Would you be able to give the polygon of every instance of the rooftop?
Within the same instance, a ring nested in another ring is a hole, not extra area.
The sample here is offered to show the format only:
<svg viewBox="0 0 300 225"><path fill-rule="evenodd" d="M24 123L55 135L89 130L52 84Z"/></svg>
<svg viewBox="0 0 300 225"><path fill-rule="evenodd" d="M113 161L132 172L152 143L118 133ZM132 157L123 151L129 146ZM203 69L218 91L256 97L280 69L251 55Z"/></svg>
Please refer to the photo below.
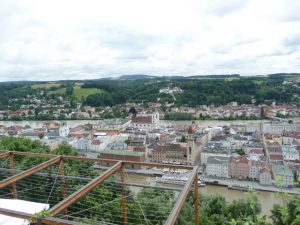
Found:
<svg viewBox="0 0 300 225"><path fill-rule="evenodd" d="M140 152L133 151L121 150L105 150L100 152L102 153L100 154L108 154L119 155L134 156L144 156L144 153Z"/></svg>
<svg viewBox="0 0 300 225"><path fill-rule="evenodd" d="M209 156L207 159L207 164L228 164L229 162L229 157L215 156Z"/></svg>
<svg viewBox="0 0 300 225"><path fill-rule="evenodd" d="M290 170L288 166L284 165L272 165L272 169L275 177L278 176L293 176L293 174L291 170Z"/></svg>
<svg viewBox="0 0 300 225"><path fill-rule="evenodd" d="M282 145L282 151L285 152L298 152L294 146L284 145Z"/></svg>

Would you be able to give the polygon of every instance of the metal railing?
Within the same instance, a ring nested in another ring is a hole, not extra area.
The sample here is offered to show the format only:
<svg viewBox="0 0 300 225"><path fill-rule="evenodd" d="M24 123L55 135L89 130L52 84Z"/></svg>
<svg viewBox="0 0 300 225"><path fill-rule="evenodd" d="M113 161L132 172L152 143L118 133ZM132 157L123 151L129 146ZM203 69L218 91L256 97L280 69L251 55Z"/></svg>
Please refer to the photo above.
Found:
<svg viewBox="0 0 300 225"><path fill-rule="evenodd" d="M61 225L80 224L77 222L54 217L68 208L72 204L88 194L96 187L104 182L109 177L118 171L121 177L122 189L121 197L122 215L123 219L121 224L127 225L126 208L126 201L124 184L124 171L126 166L139 166L174 169L183 169L192 171L189 178L179 195L169 215L165 224L168 225L174 225L186 200L188 195L194 186L194 192L195 224L199 224L199 214L198 183L198 167L195 167L183 165L179 165L165 164L140 162L99 159L83 157L46 154L40 154L27 152L9 151L2 151L0 153L0 161L8 157L10 169L12 172L10 177L0 181L0 189L12 184L12 191L14 198L18 199L17 186L17 182L46 168L52 165L59 164L60 162L60 178L62 182L61 190L62 192L63 200L58 203L49 209L48 212L51 216L40 218L40 222L44 224L63 224ZM65 161L83 161L88 162L112 164L107 170L96 178L92 179L84 186L70 195L65 194L64 165ZM14 156L34 157L39 158L45 158L49 160L33 167L20 173L15 174L14 161ZM25 219L29 219L33 217L33 214L0 208L0 213L7 216Z"/></svg>

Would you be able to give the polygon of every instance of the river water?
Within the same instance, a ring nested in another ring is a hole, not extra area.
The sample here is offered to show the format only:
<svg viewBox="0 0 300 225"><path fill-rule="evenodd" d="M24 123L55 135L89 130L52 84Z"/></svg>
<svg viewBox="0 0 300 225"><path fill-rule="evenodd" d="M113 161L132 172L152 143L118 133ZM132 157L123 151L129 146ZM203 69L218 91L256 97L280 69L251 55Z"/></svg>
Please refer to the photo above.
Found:
<svg viewBox="0 0 300 225"><path fill-rule="evenodd" d="M237 190L229 189L227 187L212 185L207 185L203 187L200 187L199 192L200 192L205 195L221 195L225 197L226 201L230 202L234 200L241 199L246 199L247 197L246 192L241 191ZM259 191L258 194L258 201L260 202L261 206L261 214L264 215L270 216L271 214L271 210L274 204L280 204L280 200L275 197L274 193L270 192L263 191ZM184 186L169 184L159 184L155 182L155 177L141 175L133 174L127 174L126 176L127 182L134 183L139 183L145 185L160 185L166 187L172 187L181 188ZM135 187L131 187L132 191L136 192L140 190L140 188Z"/></svg>
<svg viewBox="0 0 300 225"><path fill-rule="evenodd" d="M235 125L244 125L248 123L258 123L266 121L267 120L236 120L230 121L210 120L204 120L206 121L199 120L194 121L201 126L199 127L205 127L209 126L212 127L219 126L223 126L228 125L226 126ZM50 121L0 121L0 125L9 126L14 126L16 125L21 126L25 126L27 125L33 128L38 128L42 127L43 123L48 122ZM65 120L69 127L75 127L79 125L88 124L96 124L100 121L98 120ZM160 120L160 124L163 125L189 125L193 122L191 121L176 121L164 120ZM63 121L58 121L61 122Z"/></svg>

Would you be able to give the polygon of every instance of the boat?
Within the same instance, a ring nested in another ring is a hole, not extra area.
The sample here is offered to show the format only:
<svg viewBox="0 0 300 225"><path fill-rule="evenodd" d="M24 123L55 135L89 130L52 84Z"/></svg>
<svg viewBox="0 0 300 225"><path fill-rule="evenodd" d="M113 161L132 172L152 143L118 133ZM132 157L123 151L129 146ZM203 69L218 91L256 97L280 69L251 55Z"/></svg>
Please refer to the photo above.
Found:
<svg viewBox="0 0 300 225"><path fill-rule="evenodd" d="M165 175L161 177L156 177L155 180L155 182L160 183L172 184L181 185L185 185L187 182L189 178L186 176L181 176L183 177L175 176ZM198 186L200 187L204 187L205 185L206 184L202 181L198 180Z"/></svg>
<svg viewBox="0 0 300 225"><path fill-rule="evenodd" d="M232 184L234 185L228 185L228 189L234 189L244 191L248 191L248 186L236 184Z"/></svg>

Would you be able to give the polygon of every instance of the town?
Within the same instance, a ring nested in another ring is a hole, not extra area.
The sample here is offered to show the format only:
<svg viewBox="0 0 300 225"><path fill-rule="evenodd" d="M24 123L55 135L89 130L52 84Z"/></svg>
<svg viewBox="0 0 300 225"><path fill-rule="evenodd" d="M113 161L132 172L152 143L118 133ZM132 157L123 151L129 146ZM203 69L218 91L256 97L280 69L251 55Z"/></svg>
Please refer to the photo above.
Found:
<svg viewBox="0 0 300 225"><path fill-rule="evenodd" d="M258 190L275 191L278 186L286 188L289 192L294 193L294 184L300 173L300 122L277 118L271 120L249 121L237 121L229 125L221 125L223 121L215 121L215 126L209 126L203 125L204 121L177 121L160 120L160 114L156 111L138 111L134 107L128 108L129 116L124 118L84 121L76 124L76 121L53 121L41 122L33 128L29 125L33 122L27 121L25 125L6 125L0 125L0 136L24 137L34 140L39 140L51 149L55 149L62 143L67 143L82 155L96 158L122 160L141 162L150 162L181 165L199 165L200 185L207 183L226 186L229 188L245 190L251 185ZM179 184L184 184L185 178L184 173L179 171L151 171L141 168L135 168L141 173L161 176L155 181Z"/></svg>

